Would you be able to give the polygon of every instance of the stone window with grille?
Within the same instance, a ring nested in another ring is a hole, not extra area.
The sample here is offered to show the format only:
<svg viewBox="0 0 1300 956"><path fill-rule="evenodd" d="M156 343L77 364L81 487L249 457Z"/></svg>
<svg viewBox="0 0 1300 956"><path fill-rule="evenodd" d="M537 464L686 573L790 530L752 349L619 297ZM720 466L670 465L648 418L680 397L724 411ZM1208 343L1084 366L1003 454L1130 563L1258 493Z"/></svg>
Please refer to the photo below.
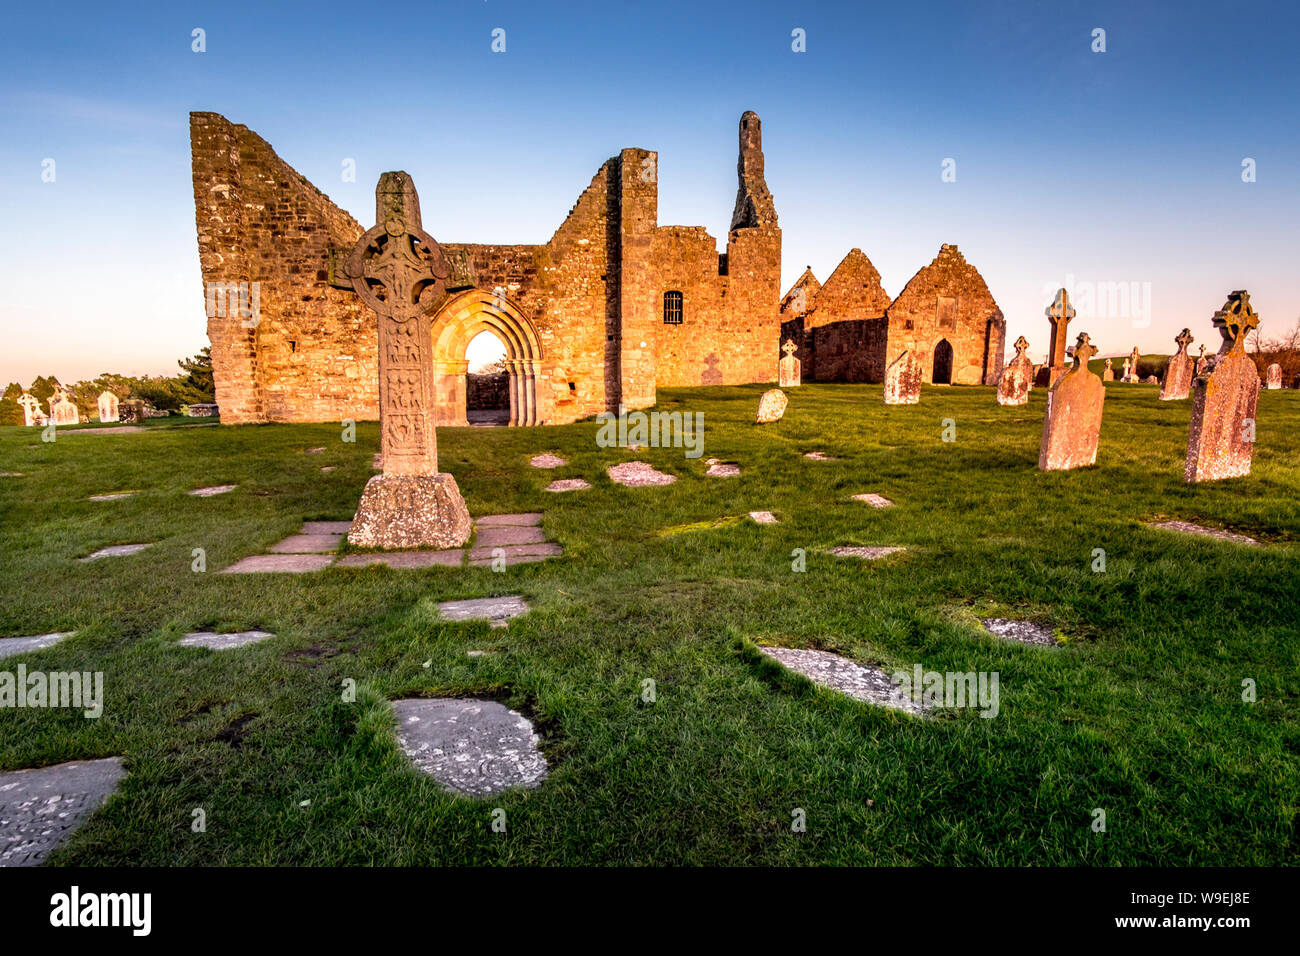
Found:
<svg viewBox="0 0 1300 956"><path fill-rule="evenodd" d="M669 291L664 293L663 300L663 318L664 324L673 325L681 325L683 320L683 294L679 291Z"/></svg>

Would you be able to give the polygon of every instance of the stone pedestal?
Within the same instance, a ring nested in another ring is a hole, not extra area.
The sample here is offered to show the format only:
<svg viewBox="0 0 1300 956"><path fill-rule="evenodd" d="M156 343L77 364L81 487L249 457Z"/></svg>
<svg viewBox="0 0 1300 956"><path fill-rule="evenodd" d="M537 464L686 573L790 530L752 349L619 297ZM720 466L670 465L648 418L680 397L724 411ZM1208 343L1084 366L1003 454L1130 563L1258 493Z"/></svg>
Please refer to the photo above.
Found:
<svg viewBox="0 0 1300 956"><path fill-rule="evenodd" d="M471 536L472 523L466 505L453 476L447 472L433 475L414 476L398 475L376 475L367 482L348 535L349 542L364 547L395 549L425 548L442 549L463 546Z"/></svg>

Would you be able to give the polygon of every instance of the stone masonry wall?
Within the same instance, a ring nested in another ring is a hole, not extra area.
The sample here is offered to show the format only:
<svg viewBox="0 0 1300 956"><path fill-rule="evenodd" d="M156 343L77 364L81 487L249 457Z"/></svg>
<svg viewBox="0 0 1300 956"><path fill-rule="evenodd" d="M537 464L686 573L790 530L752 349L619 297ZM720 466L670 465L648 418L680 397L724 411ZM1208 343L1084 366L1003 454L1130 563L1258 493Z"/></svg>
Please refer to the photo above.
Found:
<svg viewBox="0 0 1300 956"><path fill-rule="evenodd" d="M885 368L885 312L890 305L879 272L860 249L854 248L842 260L818 291L812 308L804 317L805 340L812 338L808 349L813 360L803 368L805 378L818 381L882 382Z"/></svg>

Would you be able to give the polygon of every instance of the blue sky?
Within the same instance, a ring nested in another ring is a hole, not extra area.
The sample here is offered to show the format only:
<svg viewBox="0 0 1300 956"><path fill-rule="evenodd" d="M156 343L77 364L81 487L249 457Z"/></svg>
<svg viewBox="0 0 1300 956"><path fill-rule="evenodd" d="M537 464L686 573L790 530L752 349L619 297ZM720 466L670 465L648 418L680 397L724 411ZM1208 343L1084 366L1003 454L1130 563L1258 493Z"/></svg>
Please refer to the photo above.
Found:
<svg viewBox="0 0 1300 956"><path fill-rule="evenodd" d="M736 123L746 108L762 116L768 179L784 229L783 288L809 264L823 281L852 246L865 250L892 296L949 241L982 271L1008 320L1008 340L1024 333L1038 358L1048 346L1043 309L1070 275L1078 296L1100 283L1137 283L1127 313L1080 316L1071 332L1087 330L1104 353L1168 351L1184 324L1213 349L1210 317L1232 289L1248 288L1267 334L1292 326L1300 315L1300 281L1294 239L1300 204L1299 11L1294 3L950 3L524 3L464 0L448 3L376 4L79 4L11 6L0 42L0 201L6 228L0 231L0 383L52 373L67 382L104 371L161 374L206 343L188 148L188 111L213 110L264 135L277 152L364 224L371 224L374 180L385 169L409 170L420 190L426 228L440 241L544 242L605 158L630 145L659 150L660 224L705 225L723 244L735 193ZM491 52L492 29L506 30L506 53ZM206 53L191 51L193 28L206 30ZM791 51L793 29L806 30L806 53ZM1106 53L1091 52L1095 28L1105 29ZM356 183L341 181L343 161L356 160ZM943 160L955 159L956 181L942 182ZM1255 160L1256 182L1241 181L1245 158ZM45 159L54 159L55 181L41 181Z"/></svg>

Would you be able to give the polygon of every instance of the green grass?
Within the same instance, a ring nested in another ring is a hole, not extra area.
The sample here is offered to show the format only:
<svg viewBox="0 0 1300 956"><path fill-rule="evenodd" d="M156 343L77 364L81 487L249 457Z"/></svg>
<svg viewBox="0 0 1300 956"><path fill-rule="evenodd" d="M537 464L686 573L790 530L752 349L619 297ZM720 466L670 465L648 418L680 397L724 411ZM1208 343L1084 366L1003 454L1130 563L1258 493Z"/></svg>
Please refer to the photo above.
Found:
<svg viewBox="0 0 1300 956"><path fill-rule="evenodd" d="M1254 473L1247 479L1189 487L1181 479L1190 403L1159 403L1155 390L1109 386L1098 467L1049 475L1036 470L1044 392L1022 409L998 408L988 388L926 388L919 406L884 407L877 386L808 385L794 390L781 423L751 424L761 387L660 390L660 407L706 413L705 456L739 462L741 478L713 479L678 449L598 449L592 422L544 429L441 429L440 466L455 475L474 515L539 509L564 558L509 569L335 570L306 575L216 575L218 569L267 547L312 519L350 519L378 447L377 425L360 425L356 444L343 444L339 425L173 428L104 436L0 428L0 481L0 635L77 630L63 645L1 662L0 669L103 670L108 704L98 721L64 711L0 710L0 771L121 753L130 772L117 795L51 859L62 864L1195 864L1295 864L1299 839L1300 393L1262 392ZM386 699L409 695L483 695L504 701L536 720L552 770L542 788L479 802L453 798L407 767L394 742ZM755 654L761 643L823 648L888 668L999 672L1002 704L995 720L966 709L919 721L820 690ZM534 607L505 630L438 620L439 600L519 593ZM977 616L1027 617L1058 629L1069 643L1058 651L1010 645L982 635ZM256 628L278 635L259 645L219 654L175 645L186 630ZM1143 523L1163 515L1246 532L1267 543L1261 549L1153 530ZM603 467L636 457L681 478L669 487L629 489L611 484ZM841 544L897 544L909 550L875 564L830 557L823 550ZM75 559L107 544L154 541L139 555L81 564ZM543 486L568 475L588 478L593 490L552 496ZM530 469L527 457L548 450L570 459L559 471ZM720 521L753 510L773 510L779 525ZM884 511L848 499L873 490L897 502ZM185 490L238 482L233 493L201 500ZM137 496L96 504L86 496L132 488ZM507 810L508 833L491 831L492 808ZM790 832L793 809L807 811L807 833ZM191 571L193 548L206 549L207 573ZM205 809L207 833L190 832L193 809ZM1258 703L1242 702L1244 678L1257 681ZM1106 810L1107 832L1092 832L1093 808ZM340 699L344 679L358 682L357 702ZM641 702L642 680L656 681L657 701ZM795 548L806 549L807 572L791 571ZM957 441L942 442L943 418L956 421ZM1106 550L1106 572L1092 571L1094 548ZM839 457L831 463L803 459L814 448Z"/></svg>

